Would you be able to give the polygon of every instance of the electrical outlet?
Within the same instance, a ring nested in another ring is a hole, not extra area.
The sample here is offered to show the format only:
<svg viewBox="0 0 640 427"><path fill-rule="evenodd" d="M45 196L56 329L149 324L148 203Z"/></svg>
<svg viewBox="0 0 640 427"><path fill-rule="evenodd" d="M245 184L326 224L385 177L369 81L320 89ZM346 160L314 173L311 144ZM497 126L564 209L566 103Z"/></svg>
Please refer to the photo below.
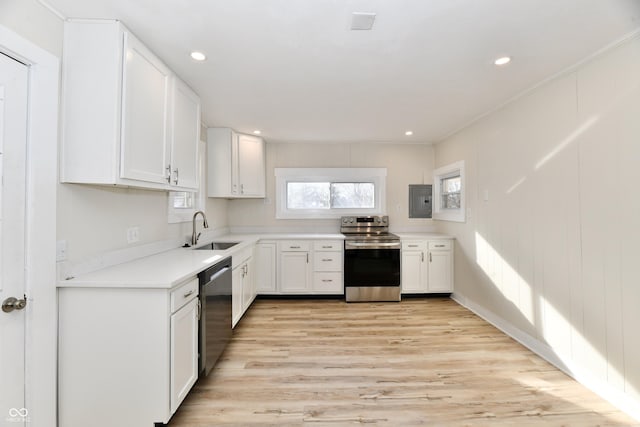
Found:
<svg viewBox="0 0 640 427"><path fill-rule="evenodd" d="M134 243L139 241L139 227L135 226L137 227L131 227L127 229L127 243L130 244Z"/></svg>
<svg viewBox="0 0 640 427"><path fill-rule="evenodd" d="M56 260L57 262L64 261L66 260L67 252L67 244L66 240L58 240L56 243Z"/></svg>

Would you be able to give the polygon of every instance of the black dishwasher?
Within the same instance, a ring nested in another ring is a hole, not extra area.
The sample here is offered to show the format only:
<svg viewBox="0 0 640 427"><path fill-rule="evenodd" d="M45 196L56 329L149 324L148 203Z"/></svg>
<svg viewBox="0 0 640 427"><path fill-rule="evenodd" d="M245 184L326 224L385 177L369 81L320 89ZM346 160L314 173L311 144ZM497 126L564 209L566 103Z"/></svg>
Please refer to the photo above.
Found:
<svg viewBox="0 0 640 427"><path fill-rule="evenodd" d="M208 375L228 343L232 335L232 257L227 257L199 274L201 313L199 328L199 375L204 376Z"/></svg>

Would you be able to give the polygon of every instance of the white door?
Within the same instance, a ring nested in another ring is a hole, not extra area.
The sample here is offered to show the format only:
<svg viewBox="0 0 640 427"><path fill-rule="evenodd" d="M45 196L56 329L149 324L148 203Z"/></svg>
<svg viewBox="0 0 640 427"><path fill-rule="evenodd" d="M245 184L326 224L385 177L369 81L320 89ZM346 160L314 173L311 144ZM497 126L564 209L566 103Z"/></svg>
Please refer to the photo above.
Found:
<svg viewBox="0 0 640 427"><path fill-rule="evenodd" d="M13 425L23 425L28 419L28 411L24 408L25 394L25 313L18 303L24 298L25 286L25 218L27 117L28 67L0 53L0 174L2 178L2 184L0 188L0 300L3 304L3 309L0 313L0 365L2 369L0 392L0 420L9 422ZM9 298L15 298L12 305Z"/></svg>

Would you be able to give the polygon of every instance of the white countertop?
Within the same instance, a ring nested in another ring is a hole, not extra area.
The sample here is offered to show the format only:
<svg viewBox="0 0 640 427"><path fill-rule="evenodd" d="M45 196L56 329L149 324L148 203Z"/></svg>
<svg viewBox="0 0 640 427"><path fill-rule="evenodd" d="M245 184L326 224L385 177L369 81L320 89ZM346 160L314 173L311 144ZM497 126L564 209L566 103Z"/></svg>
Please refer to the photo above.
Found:
<svg viewBox="0 0 640 427"><path fill-rule="evenodd" d="M305 233L263 233L259 234L230 234L218 237L212 240L199 242L199 246L212 242L242 242L226 250L195 250L191 248L178 248L105 268L70 279L57 282L59 288L68 288L72 287L81 288L127 288L170 289L195 276L201 271L261 240L293 240L297 239L314 240L343 240L345 236L341 234ZM402 239L452 239L452 236L436 233L395 233Z"/></svg>
<svg viewBox="0 0 640 427"><path fill-rule="evenodd" d="M179 248L169 251L109 267L68 280L58 282L58 287L63 288L67 287L118 288L171 288L196 275L201 271L220 261L230 254L231 250L193 250L189 248Z"/></svg>

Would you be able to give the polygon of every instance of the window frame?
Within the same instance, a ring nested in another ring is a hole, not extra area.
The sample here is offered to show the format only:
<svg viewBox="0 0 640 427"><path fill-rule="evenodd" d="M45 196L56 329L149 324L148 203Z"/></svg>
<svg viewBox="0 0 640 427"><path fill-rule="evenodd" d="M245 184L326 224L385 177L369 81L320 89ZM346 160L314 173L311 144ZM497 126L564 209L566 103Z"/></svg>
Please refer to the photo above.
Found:
<svg viewBox="0 0 640 427"><path fill-rule="evenodd" d="M275 168L276 186L275 196L276 200L276 219L322 219L339 218L345 215L383 215L386 207L386 184L387 168ZM318 209L287 209L287 186L288 182L305 182L354 183L365 182L374 184L374 208L338 208Z"/></svg>
<svg viewBox="0 0 640 427"><path fill-rule="evenodd" d="M466 193L465 170L465 165L464 161L458 161L434 170L433 191L433 219L458 222L466 222ZM443 208L441 198L443 194L442 189L442 180L460 175L460 207L455 209L449 208Z"/></svg>

